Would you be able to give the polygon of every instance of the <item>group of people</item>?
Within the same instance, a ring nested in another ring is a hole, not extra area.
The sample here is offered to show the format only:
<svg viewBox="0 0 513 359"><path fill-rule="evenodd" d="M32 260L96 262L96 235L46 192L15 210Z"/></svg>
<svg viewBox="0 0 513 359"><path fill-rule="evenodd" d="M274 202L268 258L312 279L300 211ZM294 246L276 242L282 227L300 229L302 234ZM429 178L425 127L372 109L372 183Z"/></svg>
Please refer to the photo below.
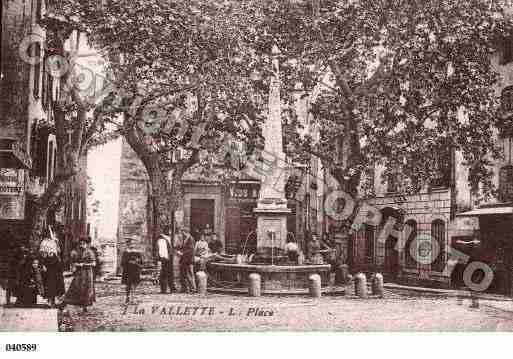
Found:
<svg viewBox="0 0 513 359"><path fill-rule="evenodd" d="M182 228L176 231L173 237L170 233L170 226L165 226L158 238L156 245L157 258L159 266L159 275L158 279L161 294L180 292L185 293L195 293L197 290L195 278L195 273L199 271L206 271L209 262L221 260L226 261L235 261L235 256L222 253L223 245L218 236L209 226L192 234L188 228ZM132 238L128 238L121 262L122 272L122 282L125 286L126 292L126 303L132 303L134 292L141 279L141 272L143 264L143 255L137 248L135 242ZM301 251L298 245L293 239L289 240L285 248L290 261L300 264L300 257L304 257L305 262L319 264L324 263L325 254L332 251L326 239L320 239L317 235L306 232L305 236L306 242L306 257ZM178 260L179 278L180 285L178 290L175 281L175 264Z"/></svg>
<svg viewBox="0 0 513 359"><path fill-rule="evenodd" d="M58 239L49 227L44 232L38 248L30 250L25 246L20 246L16 249L9 266L8 281L6 296L6 302L10 306L12 297L16 297L15 306L32 307L37 305L38 296L46 299L49 306L53 308L57 307L62 308L69 304L80 306L86 311L88 306L92 305L95 300L94 279L94 271L98 256L89 248L91 238L81 238L77 248L70 253L70 261L74 277L66 292L64 282L64 267L61 246Z"/></svg>
<svg viewBox="0 0 513 359"><path fill-rule="evenodd" d="M179 261L179 273L181 292L188 293L196 292L195 273L200 270L205 270L208 261L226 257L221 253L223 245L219 239L217 234L208 227L196 234L196 240L188 228L183 228L171 238L168 234L162 233L158 241L158 257L161 264L160 279L161 293L167 293L168 286L170 292L176 292L174 269L173 262L176 257Z"/></svg>
<svg viewBox="0 0 513 359"><path fill-rule="evenodd" d="M195 279L195 273L200 270L205 270L208 262L214 260L232 258L228 255L222 254L223 245L217 234L208 227L196 234L196 240L188 228L184 228L177 230L173 237L170 233L170 226L165 226L157 241L157 256L160 269L159 276L160 292L164 294L177 292L179 291L175 283L175 261L178 261L180 292L187 293L193 293L197 291ZM140 280L143 259L142 253L138 251L133 240L129 238L126 249L122 256L122 282L126 287L126 303L132 302L134 291Z"/></svg>

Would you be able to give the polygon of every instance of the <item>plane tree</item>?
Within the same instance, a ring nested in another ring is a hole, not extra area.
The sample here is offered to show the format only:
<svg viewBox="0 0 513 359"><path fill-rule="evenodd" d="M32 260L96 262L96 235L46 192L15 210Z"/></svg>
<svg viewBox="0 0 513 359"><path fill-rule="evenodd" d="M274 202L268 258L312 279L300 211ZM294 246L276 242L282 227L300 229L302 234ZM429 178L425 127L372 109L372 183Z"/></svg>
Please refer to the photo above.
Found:
<svg viewBox="0 0 513 359"><path fill-rule="evenodd" d="M494 138L497 121L498 98L496 90L499 78L495 66L499 61L501 46L511 39L512 22L505 9L506 2L477 0L465 1L430 0L426 1L396 0L283 0L244 1L246 7L253 8L251 26L259 31L245 31L247 43L252 43L255 49L264 52L275 44L280 50L284 99L293 104L299 96L308 100L311 117L310 126L318 128L319 137L312 131L290 137L297 154L314 154L322 160L341 189L356 197L362 184L370 190L369 180L376 165L384 166L384 178L398 178L398 192L409 193L417 191L427 183L444 175L449 159L448 150L459 151L469 169L468 179L473 190L481 189L486 196L493 192L491 163L501 155ZM301 126L291 105L284 115L296 128Z"/></svg>
<svg viewBox="0 0 513 359"><path fill-rule="evenodd" d="M245 46L239 22L242 18L237 7L231 7L229 2L209 0L180 1L162 0L111 1L107 2L67 0L60 13L87 35L92 45L107 61L110 85L106 99L101 111L111 124L115 125L142 162L147 172L150 185L148 219L149 231L154 240L162 231L164 226L173 222L173 213L181 204L183 193L181 182L184 173L194 165L210 168L223 164L210 159L226 144L227 139L253 144L258 137L262 111L261 91L255 90L252 74L258 62L254 61L251 48Z"/></svg>

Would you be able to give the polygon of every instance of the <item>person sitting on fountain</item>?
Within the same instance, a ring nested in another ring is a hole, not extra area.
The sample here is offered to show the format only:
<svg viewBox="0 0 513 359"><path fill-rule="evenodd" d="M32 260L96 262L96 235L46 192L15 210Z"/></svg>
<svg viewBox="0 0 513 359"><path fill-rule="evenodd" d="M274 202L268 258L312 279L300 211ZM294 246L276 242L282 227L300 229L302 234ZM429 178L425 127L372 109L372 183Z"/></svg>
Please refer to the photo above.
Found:
<svg viewBox="0 0 513 359"><path fill-rule="evenodd" d="M212 240L208 243L209 249L209 254L207 258L206 257L206 262L223 261L234 261L235 259L235 255L231 255L225 254L222 253L223 249L223 243L218 239L218 235L214 232L211 236Z"/></svg>
<svg viewBox="0 0 513 359"><path fill-rule="evenodd" d="M310 238L310 240L307 244L307 249L308 261L312 264L323 264L324 262L321 252L321 244L317 235L316 234L312 234Z"/></svg>
<svg viewBox="0 0 513 359"><path fill-rule="evenodd" d="M203 235L204 233L207 242L210 242L211 238L213 232L212 229L208 223L207 223L204 230L203 231Z"/></svg>
<svg viewBox="0 0 513 359"><path fill-rule="evenodd" d="M293 237L289 234L287 237L288 242L285 246L285 250L288 257L289 261L297 264L298 262L299 252L299 248Z"/></svg>
<svg viewBox="0 0 513 359"><path fill-rule="evenodd" d="M220 254L222 250L223 246L222 242L219 239L217 233L213 232L211 235L210 241L208 243L209 248L211 253L216 253Z"/></svg>
<svg viewBox="0 0 513 359"><path fill-rule="evenodd" d="M195 243L194 252L195 272L202 270L204 271L205 269L205 260L210 256L210 252L208 243L206 239L206 235L204 234L200 234L199 240Z"/></svg>

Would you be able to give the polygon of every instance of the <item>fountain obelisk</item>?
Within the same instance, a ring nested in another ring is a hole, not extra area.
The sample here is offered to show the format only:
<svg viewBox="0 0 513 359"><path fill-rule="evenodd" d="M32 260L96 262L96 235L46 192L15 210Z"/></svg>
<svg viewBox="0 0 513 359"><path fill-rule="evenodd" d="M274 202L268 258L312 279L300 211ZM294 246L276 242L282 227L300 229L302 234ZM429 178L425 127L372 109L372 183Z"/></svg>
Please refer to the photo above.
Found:
<svg viewBox="0 0 513 359"><path fill-rule="evenodd" d="M265 141L264 146L262 167L266 173L261 178L261 187L257 206L254 211L257 216L257 252L263 248L284 248L287 236L287 216L290 212L285 195L285 185L287 177L288 168L283 148L281 112L280 86L278 49L275 45L272 50L272 56L273 76L270 83L268 105L268 114L264 125L263 134Z"/></svg>

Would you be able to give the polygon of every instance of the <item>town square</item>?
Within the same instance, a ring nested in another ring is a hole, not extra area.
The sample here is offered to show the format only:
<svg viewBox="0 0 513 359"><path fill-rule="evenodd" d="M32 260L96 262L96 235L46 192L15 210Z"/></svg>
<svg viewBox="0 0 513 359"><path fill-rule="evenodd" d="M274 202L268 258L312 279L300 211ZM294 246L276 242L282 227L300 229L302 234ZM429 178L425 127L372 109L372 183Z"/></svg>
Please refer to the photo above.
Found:
<svg viewBox="0 0 513 359"><path fill-rule="evenodd" d="M0 107L0 331L97 332L180 331L493 332L513 331L513 4L506 0L67 0L1 0Z"/></svg>

